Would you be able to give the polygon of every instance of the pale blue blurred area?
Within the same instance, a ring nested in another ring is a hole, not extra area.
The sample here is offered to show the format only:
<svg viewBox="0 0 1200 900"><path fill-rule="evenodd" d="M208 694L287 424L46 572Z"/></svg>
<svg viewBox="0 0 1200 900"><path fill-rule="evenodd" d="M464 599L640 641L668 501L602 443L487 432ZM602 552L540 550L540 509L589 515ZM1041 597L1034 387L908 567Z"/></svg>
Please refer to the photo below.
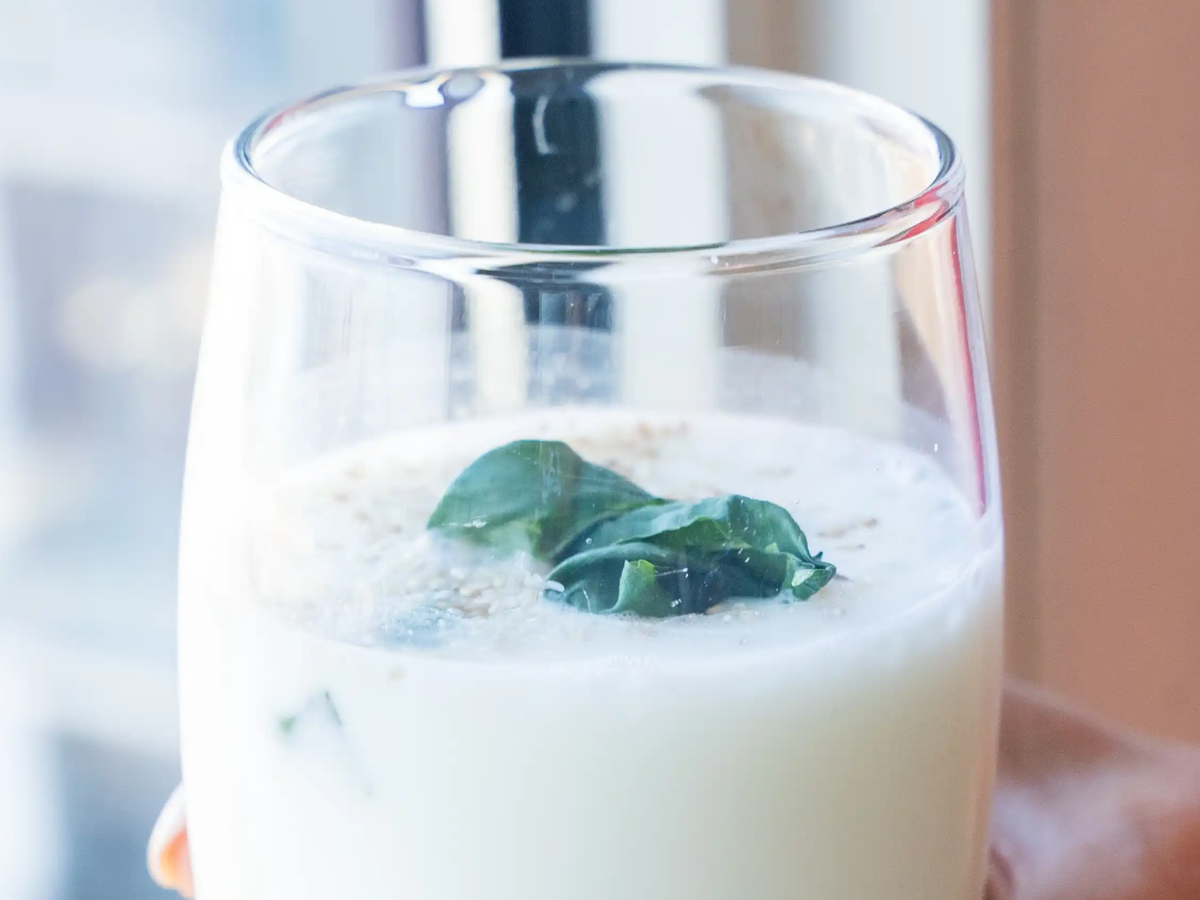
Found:
<svg viewBox="0 0 1200 900"><path fill-rule="evenodd" d="M403 0L0 0L0 900L134 900L162 895L144 873L144 842L159 806L178 779L174 662L175 553L186 428L218 196L217 159L223 143L262 108L328 85L416 61L414 4Z"/></svg>

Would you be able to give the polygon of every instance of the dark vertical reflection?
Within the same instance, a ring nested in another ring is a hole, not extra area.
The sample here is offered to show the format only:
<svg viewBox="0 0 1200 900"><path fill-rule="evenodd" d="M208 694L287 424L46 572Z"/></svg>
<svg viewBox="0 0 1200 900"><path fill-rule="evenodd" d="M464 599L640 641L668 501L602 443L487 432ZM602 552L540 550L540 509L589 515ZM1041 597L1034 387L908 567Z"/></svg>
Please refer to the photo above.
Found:
<svg viewBox="0 0 1200 900"><path fill-rule="evenodd" d="M593 100L585 93L583 81L574 82L546 73L530 73L523 79L514 104L514 133L518 189L518 235L521 242L590 245L603 243L604 231L600 195L598 122ZM526 56L588 56L590 49L588 0L499 0L502 57L508 58Z"/></svg>
<svg viewBox="0 0 1200 900"><path fill-rule="evenodd" d="M528 86L529 90L515 100L514 111L515 145L518 191L518 232L520 241L530 243L588 245L603 244L605 232L601 199L600 155L597 116L593 101L583 90L583 82L552 84L548 82L542 87Z"/></svg>
<svg viewBox="0 0 1200 900"><path fill-rule="evenodd" d="M501 54L503 58L538 56L582 57L591 54L590 35L589 0L499 0L499 15L501 35Z"/></svg>
<svg viewBox="0 0 1200 900"><path fill-rule="evenodd" d="M604 244L606 232L602 199L602 167L598 112L582 77L573 79L547 73L523 72L514 79L513 135L517 181L517 240L526 243L595 246ZM521 290L526 321L531 325L528 352L528 395L533 402L587 402L611 395L616 377L612 347L613 298L607 288L583 281L590 266L581 266L575 278L546 280L518 265L497 276ZM589 0L498 0L501 57L588 57L591 52ZM461 327L469 327L467 304L460 304ZM579 372L603 373L593 380L576 377Z"/></svg>

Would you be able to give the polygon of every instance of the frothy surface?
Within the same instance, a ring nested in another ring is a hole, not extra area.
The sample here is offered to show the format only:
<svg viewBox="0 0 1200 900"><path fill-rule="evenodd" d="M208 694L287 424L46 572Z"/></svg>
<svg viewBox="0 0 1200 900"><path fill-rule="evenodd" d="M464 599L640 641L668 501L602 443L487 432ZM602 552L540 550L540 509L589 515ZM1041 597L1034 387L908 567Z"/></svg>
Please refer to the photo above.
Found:
<svg viewBox="0 0 1200 900"><path fill-rule="evenodd" d="M846 433L779 420L716 415L682 418L616 412L561 411L446 426L349 449L292 471L259 498L252 527L252 572L256 593L272 614L322 637L356 645L459 658L670 656L843 639L848 634L932 602L961 579L980 554L980 531L958 493L933 460L901 447L856 438ZM655 620L584 613L542 596L548 566L523 554L503 556L426 532L425 521L450 482L471 462L489 449L518 438L563 439L588 460L615 470L657 495L688 500L737 492L787 507L809 538L810 546L838 566L839 576L807 602L763 601L725 602L704 615Z"/></svg>

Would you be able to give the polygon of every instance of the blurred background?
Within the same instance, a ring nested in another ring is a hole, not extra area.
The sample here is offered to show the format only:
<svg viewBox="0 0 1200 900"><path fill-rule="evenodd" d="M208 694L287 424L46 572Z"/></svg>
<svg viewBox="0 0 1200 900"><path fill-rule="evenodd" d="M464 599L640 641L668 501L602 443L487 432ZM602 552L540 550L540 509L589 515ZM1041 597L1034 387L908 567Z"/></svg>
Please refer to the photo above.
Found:
<svg viewBox="0 0 1200 900"><path fill-rule="evenodd" d="M1155 733L1200 740L1200 477L1195 460L1200 430L1200 169L1200 6L1188 0L1091 0L484 0L0 0L0 900L131 900L161 896L144 873L144 842L159 806L178 779L174 667L175 550L186 426L218 195L217 160L223 142L264 107L372 73L420 63L471 64L508 56L551 54L759 65L823 76L880 94L935 120L956 139L967 162L972 223L993 352L1009 527L1009 667Z"/></svg>

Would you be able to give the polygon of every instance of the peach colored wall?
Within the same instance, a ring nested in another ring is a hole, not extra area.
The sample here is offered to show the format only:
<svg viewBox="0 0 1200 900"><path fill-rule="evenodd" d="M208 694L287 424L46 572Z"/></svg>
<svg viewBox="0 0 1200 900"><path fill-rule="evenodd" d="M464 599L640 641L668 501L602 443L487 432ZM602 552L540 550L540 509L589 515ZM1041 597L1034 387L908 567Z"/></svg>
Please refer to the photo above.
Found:
<svg viewBox="0 0 1200 900"><path fill-rule="evenodd" d="M1168 734L1200 740L1200 3L1195 0L996 0L994 42L996 113L995 352L1010 539L1010 663L1014 669L1087 701L1122 720Z"/></svg>

